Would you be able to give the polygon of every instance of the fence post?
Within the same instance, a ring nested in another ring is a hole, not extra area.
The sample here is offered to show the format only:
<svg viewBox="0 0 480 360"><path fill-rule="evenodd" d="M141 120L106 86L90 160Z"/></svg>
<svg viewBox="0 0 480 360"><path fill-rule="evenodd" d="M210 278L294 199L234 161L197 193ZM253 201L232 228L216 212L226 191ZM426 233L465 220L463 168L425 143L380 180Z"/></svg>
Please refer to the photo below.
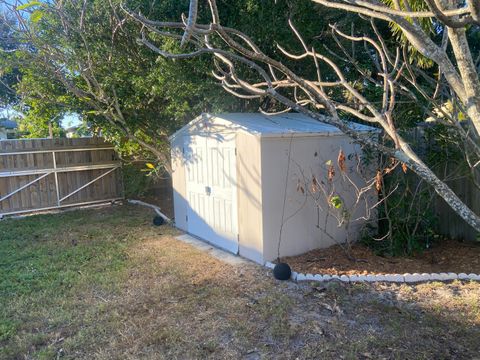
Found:
<svg viewBox="0 0 480 360"><path fill-rule="evenodd" d="M55 184L57 199L57 205L60 206L60 198L59 183L58 178L57 167L55 151L53 150L52 149L53 164L54 168Z"/></svg>

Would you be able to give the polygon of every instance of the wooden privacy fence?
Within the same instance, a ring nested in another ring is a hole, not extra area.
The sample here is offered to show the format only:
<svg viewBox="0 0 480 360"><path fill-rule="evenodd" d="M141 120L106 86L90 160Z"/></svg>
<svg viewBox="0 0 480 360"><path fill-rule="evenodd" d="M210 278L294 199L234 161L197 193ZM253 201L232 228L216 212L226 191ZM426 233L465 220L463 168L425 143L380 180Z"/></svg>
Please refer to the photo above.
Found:
<svg viewBox="0 0 480 360"><path fill-rule="evenodd" d="M75 139L60 138L56 139L36 139L0 140L0 217L5 215L91 204L102 202L119 200L123 198L123 187L121 173L121 164L112 145L107 143L102 138L81 138Z"/></svg>
<svg viewBox="0 0 480 360"><path fill-rule="evenodd" d="M462 239L472 241L479 239L480 234L479 234L458 215L457 215L445 201L438 196L435 207L438 217L439 232L454 239ZM480 191L471 179L466 177L462 177L454 180L447 181L448 185L471 210L480 215ZM476 171L474 174L477 183L480 183L480 171Z"/></svg>
<svg viewBox="0 0 480 360"><path fill-rule="evenodd" d="M436 164L441 171L437 170L439 177L454 178L445 182L467 206L477 214L480 215L480 191L475 182L480 184L480 169L478 169L470 176L475 176L475 180L466 176L459 176L456 162L446 161L440 165ZM436 195L432 206L438 221L437 232L450 238L473 241L477 240L480 235L455 212L451 208L440 196ZM426 159L428 153L435 151L435 140L425 137L425 128L435 125L433 124L425 123L412 130L406 135L413 145L414 149L421 158Z"/></svg>

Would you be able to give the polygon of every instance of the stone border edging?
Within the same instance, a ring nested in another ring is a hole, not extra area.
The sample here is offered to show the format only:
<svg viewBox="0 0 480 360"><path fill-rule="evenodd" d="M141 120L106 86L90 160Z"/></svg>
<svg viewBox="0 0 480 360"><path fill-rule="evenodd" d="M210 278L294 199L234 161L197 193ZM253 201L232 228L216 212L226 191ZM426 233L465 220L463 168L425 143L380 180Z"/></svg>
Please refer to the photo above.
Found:
<svg viewBox="0 0 480 360"><path fill-rule="evenodd" d="M300 273L292 271L291 279L295 281L314 281L323 282L335 280L346 282L380 282L403 283L413 283L435 281L445 282L455 280L469 280L480 281L480 274L476 274L472 273L468 274L464 273L426 273L418 274L420 273L390 274L368 275L334 275L308 274ZM264 266L270 269L274 268L276 264L267 261Z"/></svg>

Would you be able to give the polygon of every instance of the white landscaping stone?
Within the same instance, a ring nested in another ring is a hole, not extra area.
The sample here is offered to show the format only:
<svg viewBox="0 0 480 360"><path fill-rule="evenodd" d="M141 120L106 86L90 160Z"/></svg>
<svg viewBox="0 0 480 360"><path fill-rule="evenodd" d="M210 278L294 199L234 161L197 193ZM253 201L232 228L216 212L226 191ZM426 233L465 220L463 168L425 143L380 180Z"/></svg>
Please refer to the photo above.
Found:
<svg viewBox="0 0 480 360"><path fill-rule="evenodd" d="M458 275L455 273L453 273L451 272L447 274L448 278L448 280L454 280L458 279Z"/></svg>
<svg viewBox="0 0 480 360"><path fill-rule="evenodd" d="M430 281L431 279L431 274L427 273L422 273L421 275L422 281Z"/></svg>
<svg viewBox="0 0 480 360"><path fill-rule="evenodd" d="M407 273L405 274L404 275L404 279L406 283L413 283L421 281L420 276L420 274L416 273L413 274Z"/></svg>
<svg viewBox="0 0 480 360"><path fill-rule="evenodd" d="M449 280L449 277L447 273L440 273L439 276L441 281L445 281Z"/></svg>
<svg viewBox="0 0 480 360"><path fill-rule="evenodd" d="M458 279L462 280L466 280L469 279L468 275L465 273L459 273L458 275Z"/></svg>
<svg viewBox="0 0 480 360"><path fill-rule="evenodd" d="M379 274L375 275L375 277L377 282L382 282L386 281L386 276L383 274Z"/></svg>
<svg viewBox="0 0 480 360"><path fill-rule="evenodd" d="M430 276L431 276L431 280L434 281L442 281L443 279L441 275L442 274L435 273L431 273Z"/></svg>
<svg viewBox="0 0 480 360"><path fill-rule="evenodd" d="M376 282L376 276L374 275L366 275L365 277L365 281L368 282Z"/></svg>
<svg viewBox="0 0 480 360"><path fill-rule="evenodd" d="M474 279L472 280L480 281L480 274L472 274L474 275Z"/></svg>
<svg viewBox="0 0 480 360"><path fill-rule="evenodd" d="M431 278L430 274L425 273L419 274L420 273L415 273L408 277L409 281L408 282L421 282L430 280ZM405 280L407 283L407 279Z"/></svg>
<svg viewBox="0 0 480 360"><path fill-rule="evenodd" d="M469 273L471 274L468 274L468 278L471 280L477 280L477 275L473 273Z"/></svg>
<svg viewBox="0 0 480 360"><path fill-rule="evenodd" d="M322 275L318 274L315 274L314 276L314 280L317 281L323 281L323 279Z"/></svg>
<svg viewBox="0 0 480 360"><path fill-rule="evenodd" d="M336 275L331 275L331 280L340 280L340 276Z"/></svg>
<svg viewBox="0 0 480 360"><path fill-rule="evenodd" d="M350 282L350 280L348 276L346 275L341 275L340 277L340 281L345 282Z"/></svg>
<svg viewBox="0 0 480 360"><path fill-rule="evenodd" d="M425 281L425 276L424 278L423 274L418 273L414 273L413 276L415 277L416 281L416 282L420 282Z"/></svg>
<svg viewBox="0 0 480 360"><path fill-rule="evenodd" d="M308 273L307 275L306 273L306 280L311 281L315 280L315 278L313 274Z"/></svg>
<svg viewBox="0 0 480 360"><path fill-rule="evenodd" d="M358 281L361 282L365 282L366 280L366 275L358 275Z"/></svg>
<svg viewBox="0 0 480 360"><path fill-rule="evenodd" d="M303 281L307 280L306 277L306 275L302 273L298 273L296 279L298 281Z"/></svg>
<svg viewBox="0 0 480 360"><path fill-rule="evenodd" d="M391 278L392 274L383 274L383 281L388 282L394 282Z"/></svg>
<svg viewBox="0 0 480 360"><path fill-rule="evenodd" d="M385 275L385 280L389 282L398 283L402 283L406 280L404 280L404 276L399 274L389 274Z"/></svg>
<svg viewBox="0 0 480 360"><path fill-rule="evenodd" d="M291 274L291 279L295 281L297 280L298 273L293 271Z"/></svg>
<svg viewBox="0 0 480 360"><path fill-rule="evenodd" d="M359 282L360 280L359 281L359 276L357 275L350 275L348 276L351 283L352 282Z"/></svg>
<svg viewBox="0 0 480 360"><path fill-rule="evenodd" d="M331 276L327 274L326 275L322 275L323 282L324 281L328 281L332 280L332 276Z"/></svg>
<svg viewBox="0 0 480 360"><path fill-rule="evenodd" d="M266 262L265 264L265 268L266 267L270 269L274 269L275 265L274 263L270 262Z"/></svg>

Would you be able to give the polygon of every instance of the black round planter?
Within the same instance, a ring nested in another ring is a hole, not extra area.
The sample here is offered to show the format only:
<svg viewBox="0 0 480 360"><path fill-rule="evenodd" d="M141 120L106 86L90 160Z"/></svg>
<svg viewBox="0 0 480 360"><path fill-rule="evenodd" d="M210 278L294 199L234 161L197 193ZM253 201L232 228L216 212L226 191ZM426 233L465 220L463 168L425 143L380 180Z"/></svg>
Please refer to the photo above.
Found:
<svg viewBox="0 0 480 360"><path fill-rule="evenodd" d="M276 264L273 270L274 277L279 280L286 280L290 279L291 275L291 269L289 265L285 263L278 263L280 264Z"/></svg>
<svg viewBox="0 0 480 360"><path fill-rule="evenodd" d="M156 215L158 216L155 216L153 220L153 224L156 226L160 226L164 224L165 222L164 218L160 216Z"/></svg>

